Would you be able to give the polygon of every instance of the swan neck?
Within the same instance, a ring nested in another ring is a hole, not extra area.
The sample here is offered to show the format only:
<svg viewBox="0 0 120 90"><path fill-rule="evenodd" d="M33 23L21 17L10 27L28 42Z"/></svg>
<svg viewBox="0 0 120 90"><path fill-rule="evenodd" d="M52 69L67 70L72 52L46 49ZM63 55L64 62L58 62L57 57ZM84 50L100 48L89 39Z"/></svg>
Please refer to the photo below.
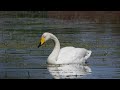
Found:
<svg viewBox="0 0 120 90"><path fill-rule="evenodd" d="M56 64L59 53L60 49L60 45L59 41L56 36L55 36L52 34L51 33L50 39L52 39L53 40L55 45L53 50L51 54L49 55L48 59L48 63L51 64Z"/></svg>

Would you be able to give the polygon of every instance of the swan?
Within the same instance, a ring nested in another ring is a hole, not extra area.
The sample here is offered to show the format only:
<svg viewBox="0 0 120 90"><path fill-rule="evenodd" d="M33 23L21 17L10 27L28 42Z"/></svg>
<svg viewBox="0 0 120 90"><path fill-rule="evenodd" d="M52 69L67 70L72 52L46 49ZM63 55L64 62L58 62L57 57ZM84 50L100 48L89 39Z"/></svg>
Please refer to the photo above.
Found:
<svg viewBox="0 0 120 90"><path fill-rule="evenodd" d="M90 56L92 52L91 50L88 50L84 48L76 48L72 46L66 47L64 47L60 49L60 43L56 36L51 33L47 32L43 33L40 39L39 46L38 44L38 48L44 44L44 43L50 39L51 39L53 40L55 44L54 48L52 52L49 56L47 60L47 63L50 64L56 65L57 64L74 64L72 63L77 64L81 64L85 63L85 62Z"/></svg>

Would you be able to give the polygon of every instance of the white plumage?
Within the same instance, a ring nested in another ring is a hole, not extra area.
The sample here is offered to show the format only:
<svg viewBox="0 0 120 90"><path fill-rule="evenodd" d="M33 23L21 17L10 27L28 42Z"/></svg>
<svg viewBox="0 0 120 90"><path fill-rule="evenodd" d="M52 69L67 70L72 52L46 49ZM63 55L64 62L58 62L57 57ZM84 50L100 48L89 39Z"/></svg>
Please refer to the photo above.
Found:
<svg viewBox="0 0 120 90"><path fill-rule="evenodd" d="M91 55L91 51L83 48L67 47L63 47L65 48L60 49L59 56L58 54L57 62L55 63L60 64L64 64L77 63L77 64L80 63L85 63L85 62L89 57Z"/></svg>
<svg viewBox="0 0 120 90"><path fill-rule="evenodd" d="M52 52L49 56L47 62L49 64L71 64L73 63L76 64L74 63L79 64L85 63L85 62L90 56L92 52L93 51L88 50L84 48L80 48L70 47L65 47L60 49L60 45L59 41L56 36L50 33L47 32L43 34L41 38L40 43L38 47L47 41L47 40L52 39L54 41L55 45L55 46Z"/></svg>

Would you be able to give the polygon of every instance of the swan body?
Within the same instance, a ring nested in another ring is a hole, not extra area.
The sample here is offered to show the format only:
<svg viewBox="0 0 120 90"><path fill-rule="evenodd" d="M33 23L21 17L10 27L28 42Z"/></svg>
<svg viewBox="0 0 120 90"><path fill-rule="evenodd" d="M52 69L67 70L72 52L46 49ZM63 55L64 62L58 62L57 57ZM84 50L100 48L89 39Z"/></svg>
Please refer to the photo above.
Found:
<svg viewBox="0 0 120 90"><path fill-rule="evenodd" d="M38 46L39 47L44 44L47 40L52 39L54 41L55 45L55 46L52 52L49 56L47 60L47 63L50 64L74 64L72 63L76 64L80 64L85 63L85 62L90 56L92 52L91 50L88 50L84 48L76 48L71 46L69 47L65 47L60 49L60 45L59 41L56 36L51 33L46 32L41 36L40 43Z"/></svg>
<svg viewBox="0 0 120 90"><path fill-rule="evenodd" d="M86 61L89 56L90 56L91 52L92 51L89 51L83 48L67 47L65 47L61 49L59 53L58 59L56 63L58 64L62 64L75 63L85 63L85 59Z"/></svg>

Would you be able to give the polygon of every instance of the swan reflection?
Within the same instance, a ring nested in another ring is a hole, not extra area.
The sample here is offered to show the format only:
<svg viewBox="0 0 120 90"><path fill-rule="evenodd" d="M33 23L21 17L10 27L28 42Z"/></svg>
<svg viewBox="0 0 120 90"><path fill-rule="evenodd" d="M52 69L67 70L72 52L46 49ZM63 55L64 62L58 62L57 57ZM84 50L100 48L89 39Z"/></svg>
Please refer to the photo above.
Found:
<svg viewBox="0 0 120 90"><path fill-rule="evenodd" d="M65 65L49 65L47 66L48 70L55 80L56 79L77 79L81 78L85 75L90 74L92 72L90 67L86 65L76 64L71 64L67 65L63 64Z"/></svg>

